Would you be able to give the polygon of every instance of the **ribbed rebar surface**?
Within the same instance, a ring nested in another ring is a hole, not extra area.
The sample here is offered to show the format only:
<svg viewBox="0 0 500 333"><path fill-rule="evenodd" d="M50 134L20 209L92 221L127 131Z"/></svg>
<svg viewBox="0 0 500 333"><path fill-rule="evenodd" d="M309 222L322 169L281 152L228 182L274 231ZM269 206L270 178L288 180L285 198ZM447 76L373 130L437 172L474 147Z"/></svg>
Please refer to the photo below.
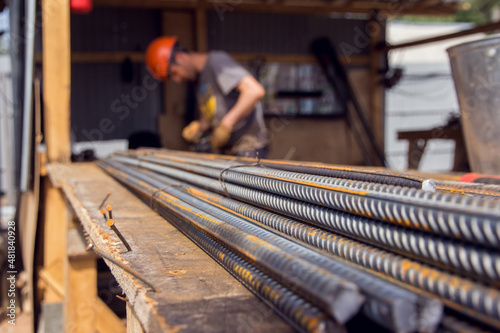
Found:
<svg viewBox="0 0 500 333"><path fill-rule="evenodd" d="M158 150L141 150L118 153L108 160L99 162L101 167L136 193L289 322L299 331L323 332L337 329L360 310L368 318L391 331L400 332L448 330L459 326L442 317L443 306L461 314L460 323L474 327L477 322L483 327L500 328L500 206L497 187L437 181L385 171L332 166L321 164L249 159L235 159L225 156Z"/></svg>

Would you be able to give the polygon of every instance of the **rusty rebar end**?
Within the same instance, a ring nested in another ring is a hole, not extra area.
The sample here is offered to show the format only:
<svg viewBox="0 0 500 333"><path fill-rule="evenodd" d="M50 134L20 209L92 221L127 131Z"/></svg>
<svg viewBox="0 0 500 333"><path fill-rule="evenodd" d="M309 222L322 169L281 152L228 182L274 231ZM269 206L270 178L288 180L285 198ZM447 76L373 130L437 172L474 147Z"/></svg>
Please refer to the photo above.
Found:
<svg viewBox="0 0 500 333"><path fill-rule="evenodd" d="M109 219L107 222L108 227L112 227L114 224L114 220L113 219Z"/></svg>
<svg viewBox="0 0 500 333"><path fill-rule="evenodd" d="M101 214L105 215L106 214L106 210L103 208L100 209Z"/></svg>
<svg viewBox="0 0 500 333"><path fill-rule="evenodd" d="M112 211L112 205L107 205L106 207L107 211Z"/></svg>

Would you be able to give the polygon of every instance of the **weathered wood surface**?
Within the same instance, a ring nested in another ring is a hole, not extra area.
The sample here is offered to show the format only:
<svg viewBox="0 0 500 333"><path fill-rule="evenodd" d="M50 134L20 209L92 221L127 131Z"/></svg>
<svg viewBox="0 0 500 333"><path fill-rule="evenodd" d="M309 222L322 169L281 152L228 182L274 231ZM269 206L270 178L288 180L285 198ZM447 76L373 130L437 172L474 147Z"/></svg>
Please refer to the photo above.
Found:
<svg viewBox="0 0 500 333"><path fill-rule="evenodd" d="M158 294L154 292L137 279L110 263L107 263L127 297L128 301L145 332L200 332L289 332L293 330L285 322L261 302L249 291L186 237L126 189L92 163L80 163L68 165L55 164L49 166L49 174L54 183L60 186L83 226L89 237L98 249L125 263L161 290ZM108 191L113 192L106 203L113 205L113 215L116 225L132 247L132 252L127 252L117 237L106 225L98 207Z"/></svg>

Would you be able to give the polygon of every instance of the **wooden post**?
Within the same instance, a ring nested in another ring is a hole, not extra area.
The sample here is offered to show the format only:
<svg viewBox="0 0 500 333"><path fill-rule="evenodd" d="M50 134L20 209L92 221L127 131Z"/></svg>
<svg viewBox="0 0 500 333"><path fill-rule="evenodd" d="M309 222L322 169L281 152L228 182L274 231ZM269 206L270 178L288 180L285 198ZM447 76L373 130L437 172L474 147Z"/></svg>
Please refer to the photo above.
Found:
<svg viewBox="0 0 500 333"><path fill-rule="evenodd" d="M65 202L59 189L53 187L49 179L45 178L45 200L44 223L44 266L43 271L46 276L48 281L52 281L54 283L47 283L47 287L44 294L44 301L49 302L62 302L63 296L60 292L63 285L63 272L64 262L66 255L66 234L67 208Z"/></svg>
<svg viewBox="0 0 500 333"><path fill-rule="evenodd" d="M170 149L175 149L184 150L188 148L187 144L182 138L182 130L186 123L187 83L164 82L164 112L159 117L159 132L163 146ZM176 36L181 45L188 49L192 50L194 45L193 16L192 11L164 11L162 14L162 34L165 36Z"/></svg>
<svg viewBox="0 0 500 333"><path fill-rule="evenodd" d="M377 20L377 13L374 12L370 21L370 35L371 39L370 48L370 87L369 118L370 116L375 142L385 157L385 129L384 94L384 89L380 83L381 76L380 72L382 65L381 64L383 53L377 51L377 46L383 39L383 28ZM374 153L372 160L378 165L378 160Z"/></svg>
<svg viewBox="0 0 500 333"><path fill-rule="evenodd" d="M92 332L96 331L97 313L96 314L97 290L97 277L96 258L94 254L86 251L86 244L80 235L77 229L77 224L68 219L67 246L67 252L65 268L65 282L64 286L65 294L64 318L65 332Z"/></svg>
<svg viewBox="0 0 500 333"><path fill-rule="evenodd" d="M71 154L70 139L70 15L69 0L42 0L43 72L44 88L43 92L44 102L44 136L47 149L47 162L69 162ZM67 252L67 229L68 213L66 204L60 191L46 177L45 182L45 202L43 218L41 225L44 231L44 266L40 274L41 280L45 281L47 285L44 295L44 302L60 302L64 300L65 271Z"/></svg>
<svg viewBox="0 0 500 333"><path fill-rule="evenodd" d="M70 15L69 0L42 0L43 55L44 105L44 122L45 130L44 134L47 151L48 162L68 162L71 155L70 136Z"/></svg>
<svg viewBox="0 0 500 333"><path fill-rule="evenodd" d="M205 7L201 6L196 9L196 48L198 52L207 52L208 48L207 33L207 23L206 12Z"/></svg>

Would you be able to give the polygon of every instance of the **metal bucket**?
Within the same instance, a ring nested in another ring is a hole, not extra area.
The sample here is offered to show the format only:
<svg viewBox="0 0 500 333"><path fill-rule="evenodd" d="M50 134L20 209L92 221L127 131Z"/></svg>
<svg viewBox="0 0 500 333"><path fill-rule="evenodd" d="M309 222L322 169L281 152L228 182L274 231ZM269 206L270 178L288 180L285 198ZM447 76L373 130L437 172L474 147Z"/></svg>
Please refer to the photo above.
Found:
<svg viewBox="0 0 500 333"><path fill-rule="evenodd" d="M462 117L462 124L470 167L475 172L489 174L500 174L500 36L457 45L447 49Z"/></svg>

